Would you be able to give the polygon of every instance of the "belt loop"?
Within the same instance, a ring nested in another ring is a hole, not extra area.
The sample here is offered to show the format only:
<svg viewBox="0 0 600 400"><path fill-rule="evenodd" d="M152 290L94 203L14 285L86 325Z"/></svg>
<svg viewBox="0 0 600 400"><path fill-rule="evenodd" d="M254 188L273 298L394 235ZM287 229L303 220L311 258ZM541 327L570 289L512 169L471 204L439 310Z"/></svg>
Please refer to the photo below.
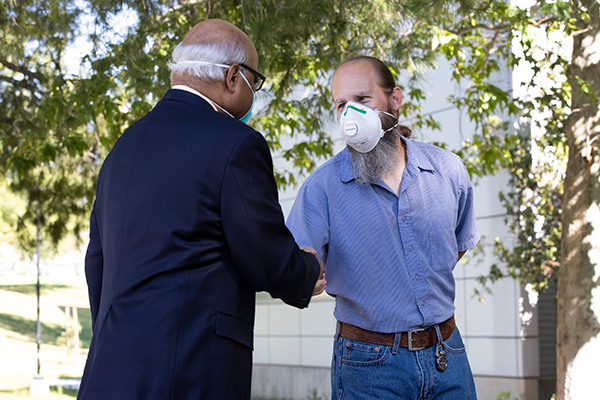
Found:
<svg viewBox="0 0 600 400"><path fill-rule="evenodd" d="M436 324L434 327L436 331L437 337L437 343L441 344L443 342L442 335L440 330L439 325Z"/></svg>
<svg viewBox="0 0 600 400"><path fill-rule="evenodd" d="M337 342L339 335L340 327L341 323L340 321L336 321L336 331L334 335L334 338Z"/></svg>
<svg viewBox="0 0 600 400"><path fill-rule="evenodd" d="M395 355L398 353L401 337L401 332L400 334L399 332L395 334L393 347L392 348L392 354Z"/></svg>

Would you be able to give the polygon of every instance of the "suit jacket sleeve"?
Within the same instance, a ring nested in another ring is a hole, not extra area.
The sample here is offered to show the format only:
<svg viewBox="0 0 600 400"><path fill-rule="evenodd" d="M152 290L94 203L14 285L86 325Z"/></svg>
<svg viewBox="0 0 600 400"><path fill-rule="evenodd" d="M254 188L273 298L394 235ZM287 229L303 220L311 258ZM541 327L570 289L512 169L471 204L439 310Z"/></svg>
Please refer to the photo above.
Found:
<svg viewBox="0 0 600 400"><path fill-rule="evenodd" d="M92 321L92 329L94 328L99 309L103 275L103 256L99 230L96 215L96 206L95 203L91 214L90 225L90 239L85 258L85 271L88 288Z"/></svg>
<svg viewBox="0 0 600 400"><path fill-rule="evenodd" d="M267 291L274 297L281 298L285 303L300 308L307 307L320 272L317 259L312 255L300 250L284 223L284 218L278 200L278 194L273 172L271 156L265 139L257 131L249 131L239 139L231 153L225 173L221 195L221 213L224 233L229 246L233 262L242 277L255 291Z"/></svg>

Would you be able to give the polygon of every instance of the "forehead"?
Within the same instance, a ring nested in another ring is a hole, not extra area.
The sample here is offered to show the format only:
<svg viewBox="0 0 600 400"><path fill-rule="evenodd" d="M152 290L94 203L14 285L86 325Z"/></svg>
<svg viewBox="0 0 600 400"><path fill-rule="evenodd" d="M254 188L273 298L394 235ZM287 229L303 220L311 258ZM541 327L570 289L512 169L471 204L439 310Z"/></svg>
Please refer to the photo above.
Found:
<svg viewBox="0 0 600 400"><path fill-rule="evenodd" d="M379 90L381 90L379 77L376 72L375 68L368 61L362 60L350 62L343 65L337 70L333 76L331 88L334 101L348 101L358 94L369 93Z"/></svg>

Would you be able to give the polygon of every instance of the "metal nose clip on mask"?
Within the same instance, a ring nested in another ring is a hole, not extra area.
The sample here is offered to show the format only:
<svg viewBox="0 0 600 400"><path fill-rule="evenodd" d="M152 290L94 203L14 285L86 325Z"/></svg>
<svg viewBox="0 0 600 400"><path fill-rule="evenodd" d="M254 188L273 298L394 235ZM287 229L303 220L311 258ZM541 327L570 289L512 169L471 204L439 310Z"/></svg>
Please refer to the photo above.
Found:
<svg viewBox="0 0 600 400"><path fill-rule="evenodd" d="M382 127L379 111L354 102L347 102L339 120L342 137L347 144L357 151L365 154L375 148L381 138L387 132L398 126L398 123L384 131ZM386 112L383 112L393 117L394 116Z"/></svg>

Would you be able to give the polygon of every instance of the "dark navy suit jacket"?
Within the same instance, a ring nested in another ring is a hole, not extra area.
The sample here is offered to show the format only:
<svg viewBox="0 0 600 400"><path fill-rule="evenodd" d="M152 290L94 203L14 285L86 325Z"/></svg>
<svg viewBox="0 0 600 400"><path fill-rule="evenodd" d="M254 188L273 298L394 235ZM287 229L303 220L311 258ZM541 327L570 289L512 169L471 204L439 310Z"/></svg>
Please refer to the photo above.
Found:
<svg viewBox="0 0 600 400"><path fill-rule="evenodd" d="M92 315L93 337L78 397L85 400L156 399L250 399L255 293L263 290L295 307L306 307L319 274L318 262L315 257L300 250L284 224L267 143L261 134L244 124L222 113L218 113L202 98L186 91L171 89L153 110L129 128L119 139L103 164L98 181L96 199L91 217L90 240L85 263Z"/></svg>

